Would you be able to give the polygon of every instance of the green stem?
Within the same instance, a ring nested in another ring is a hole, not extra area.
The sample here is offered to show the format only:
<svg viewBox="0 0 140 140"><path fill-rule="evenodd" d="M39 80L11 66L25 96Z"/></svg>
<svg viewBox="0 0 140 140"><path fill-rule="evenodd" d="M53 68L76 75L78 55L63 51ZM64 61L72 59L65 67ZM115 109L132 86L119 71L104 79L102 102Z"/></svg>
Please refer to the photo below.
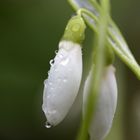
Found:
<svg viewBox="0 0 140 140"><path fill-rule="evenodd" d="M118 46L121 46L122 44L121 40L122 42L124 39L121 34L119 30L117 28L115 24L111 18L109 19L110 23L109 21L110 25L110 28L108 25L108 38L107 45L112 51L112 47L114 50L121 58L129 67L136 75L138 78L139 80L140 78L140 71L139 73L140 69L139 66L136 62L133 56L129 50L129 54L126 50L122 49L123 48ZM84 16L87 15L93 19L95 23L95 26L93 26L87 21L86 21L87 23L93 31L94 30L97 34L98 32L98 28L96 27L99 22L99 21L98 17L91 12L83 8L80 8L77 13ZM96 8L98 8L98 10L100 10L100 6L99 8L98 5L94 3ZM124 41L124 45L126 44ZM112 31L111 29L112 27ZM116 36L115 34L116 32ZM118 39L117 37L118 35ZM116 47L117 45L118 47ZM117 48L119 47L119 49ZM128 60L129 58L129 62Z"/></svg>
<svg viewBox="0 0 140 140"><path fill-rule="evenodd" d="M107 44L114 49L115 53L123 60L125 64L127 64L130 69L134 72L138 79L140 79L140 67L136 61L132 54L129 50L127 44L120 31L117 27L113 20L112 20L110 16L110 19L109 24L111 25L112 29L113 30L109 29L108 28L108 33L109 35ZM97 2L96 0L91 0L89 1L93 4L94 8L96 8L97 11L100 11L100 6ZM95 29L95 27L92 29L97 32ZM93 20L97 20L97 16L96 18ZM124 46L120 47L119 46L120 46L122 45ZM121 50L118 50L118 48L119 47L119 48ZM91 17L94 18L94 17L95 16ZM115 34L113 33L114 31L115 33ZM115 45L113 43L114 41ZM126 46L127 50L125 48ZM118 46L117 48L116 46L117 46ZM129 62L128 60L129 58ZM111 40L112 39L114 40ZM125 49L122 49L123 48Z"/></svg>
<svg viewBox="0 0 140 140"><path fill-rule="evenodd" d="M77 140L87 140L87 136L88 130L90 126L91 121L93 117L94 111L95 113L95 108L97 100L99 90L100 86L100 82L101 80L104 67L105 63L105 46L107 39L107 30L109 18L109 1L107 0L102 0L101 4L102 8L100 11L100 15L99 20L100 21L98 25L98 31L97 33L95 47L94 52L95 50L96 54L93 61L95 65L94 70L94 76L92 77L92 81L93 85L91 88L91 90L87 100L86 111L85 110L85 115L82 122L81 127ZM87 14L91 15L90 14L90 13L84 10L85 9L80 9L82 10L78 11L79 14L83 11L87 12Z"/></svg>
<svg viewBox="0 0 140 140"><path fill-rule="evenodd" d="M136 60L135 59L133 55L128 47L128 46L119 29L117 26L110 17L110 20L108 26L108 40L106 45L117 54L120 58L134 73L137 77L139 80L140 78L140 67ZM68 0L69 2L75 10L79 10L82 7L86 8L84 9L86 10L81 10L82 15L86 22L93 31L97 33L98 32L97 25L99 21L98 20L100 13L101 12L99 12L101 8L99 4L96 0L87 0L87 7L86 4L82 6L81 4L86 3L86 0ZM92 9L92 13L88 7L89 1L93 8L89 7Z"/></svg>

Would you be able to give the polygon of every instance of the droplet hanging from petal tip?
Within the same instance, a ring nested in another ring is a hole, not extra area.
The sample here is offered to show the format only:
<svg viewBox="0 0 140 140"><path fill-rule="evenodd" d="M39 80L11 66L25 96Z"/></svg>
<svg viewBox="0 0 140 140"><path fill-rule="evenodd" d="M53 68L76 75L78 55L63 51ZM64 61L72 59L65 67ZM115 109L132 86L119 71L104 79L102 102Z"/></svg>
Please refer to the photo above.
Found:
<svg viewBox="0 0 140 140"><path fill-rule="evenodd" d="M45 124L46 128L51 128L53 126L48 122L46 122L46 126Z"/></svg>

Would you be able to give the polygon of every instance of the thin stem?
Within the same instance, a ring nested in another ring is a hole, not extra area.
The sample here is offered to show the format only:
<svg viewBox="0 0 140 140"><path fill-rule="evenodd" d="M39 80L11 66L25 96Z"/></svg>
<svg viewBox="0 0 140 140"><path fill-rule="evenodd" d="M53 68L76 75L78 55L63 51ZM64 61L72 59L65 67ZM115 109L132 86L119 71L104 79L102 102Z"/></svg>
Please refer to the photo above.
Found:
<svg viewBox="0 0 140 140"><path fill-rule="evenodd" d="M84 15L84 13L88 15L96 21L98 21L98 19L93 13L86 9L82 8L80 8L77 12L78 15L82 16L83 13Z"/></svg>
<svg viewBox="0 0 140 140"><path fill-rule="evenodd" d="M86 111L85 110L85 115L82 122L81 127L77 140L87 140L87 136L88 130L90 126L93 117L94 111L95 113L95 108L97 100L99 90L100 86L100 83L104 67L105 61L105 46L107 39L107 31L109 15L108 16L109 10L109 1L107 0L102 0L101 4L102 8L100 11L100 15L99 20L100 21L97 27L98 28L98 32L97 33L95 47L94 51L96 52L96 56L94 58L93 63L95 64L94 73L94 77L92 79L93 87L92 85L91 90L87 100ZM82 12L81 11L87 12L88 11L82 10L78 12ZM89 13L88 13L89 15L91 14Z"/></svg>

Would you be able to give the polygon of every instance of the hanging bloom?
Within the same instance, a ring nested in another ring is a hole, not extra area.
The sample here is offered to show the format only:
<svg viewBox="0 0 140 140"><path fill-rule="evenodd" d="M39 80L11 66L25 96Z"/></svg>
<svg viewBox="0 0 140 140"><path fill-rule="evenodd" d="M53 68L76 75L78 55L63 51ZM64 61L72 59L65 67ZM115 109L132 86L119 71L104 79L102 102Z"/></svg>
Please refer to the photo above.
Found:
<svg viewBox="0 0 140 140"><path fill-rule="evenodd" d="M47 120L47 122L46 127L50 128L48 127L54 126L61 122L65 117L70 109L78 93L82 75L82 60L81 43L84 38L85 24L82 18L78 16L74 16L76 17L71 18L67 26L62 39L59 44L59 49L54 59L54 63L51 64L51 67L48 75L48 79L43 83L45 84L44 88L43 103L42 108L46 116Z"/></svg>
<svg viewBox="0 0 140 140"><path fill-rule="evenodd" d="M91 124L89 130L90 139L93 140L103 140L107 134L108 134L111 128L116 108L117 100L117 85L115 75L115 68L111 65L105 68L103 76L101 82L99 93L99 95L97 99L97 102L95 110ZM91 78L94 70L91 70L89 75L85 83L84 92L83 103L84 101L83 112L84 113L86 101L87 97L89 93L89 89L92 83L91 82Z"/></svg>

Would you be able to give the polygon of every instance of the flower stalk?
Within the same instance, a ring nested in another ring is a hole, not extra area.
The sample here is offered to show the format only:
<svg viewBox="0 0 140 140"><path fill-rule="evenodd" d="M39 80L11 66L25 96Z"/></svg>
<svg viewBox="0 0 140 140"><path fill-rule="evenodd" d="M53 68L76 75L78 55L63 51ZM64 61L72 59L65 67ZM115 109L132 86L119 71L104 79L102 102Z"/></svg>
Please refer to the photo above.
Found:
<svg viewBox="0 0 140 140"><path fill-rule="evenodd" d="M98 33L96 37L96 41L94 45L95 46L94 50L96 53L96 55L92 58L94 58L93 62L94 68L94 77L92 77L92 81L93 85L91 86L90 93L87 99L87 102L85 112L81 126L81 127L77 140L87 140L88 134L88 130L90 126L93 115L95 111L96 103L98 96L98 94L100 86L101 78L103 75L103 71L105 63L106 56L105 55L105 46L107 38L107 30L109 19L109 13L110 9L109 0L103 0L101 1L101 5L102 9L100 11L100 15L99 19L100 21L98 25L97 24L98 32Z"/></svg>

